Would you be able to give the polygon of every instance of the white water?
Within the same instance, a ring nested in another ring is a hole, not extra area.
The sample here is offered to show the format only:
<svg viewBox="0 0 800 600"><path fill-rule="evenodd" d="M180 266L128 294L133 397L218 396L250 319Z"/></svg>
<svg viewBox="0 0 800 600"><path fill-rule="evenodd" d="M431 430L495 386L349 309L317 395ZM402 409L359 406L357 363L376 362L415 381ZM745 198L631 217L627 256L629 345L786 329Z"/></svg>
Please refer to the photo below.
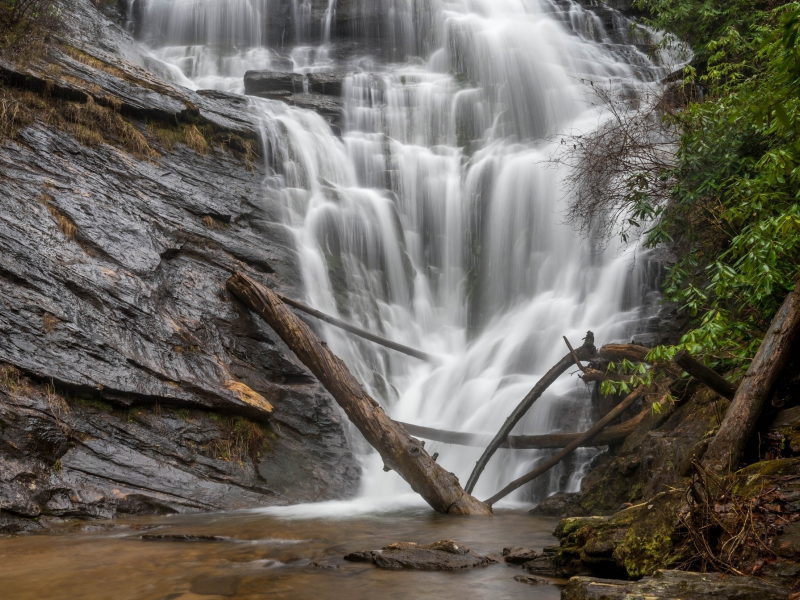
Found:
<svg viewBox="0 0 800 600"><path fill-rule="evenodd" d="M564 223L563 173L548 163L562 131L590 131L603 118L582 81L624 80L637 90L667 73L634 47L620 42L628 23L616 14L617 30L608 31L600 18L570 0L350 0L347 5L361 10L350 36L364 45L337 63L334 59L336 0L149 0L142 10L142 31L155 56L176 67L180 84L241 92L246 69L351 72L344 86L346 127L340 140L320 116L273 101L253 99L250 107L261 116L265 154L272 157L264 192L285 202L286 224L295 234L308 303L394 340L442 357L436 367L356 339L323 324L321 335L394 419L440 428L493 433L541 375L565 353L562 334L576 345L590 328L600 343L629 338L645 317L640 307L647 285L644 261L632 262L633 248L610 248L598 255ZM592 419L588 393L576 377L565 376L542 397L514 431L519 434L584 429ZM354 448L365 457L361 506L395 502L410 489L396 474L383 472L380 460L353 431ZM482 499L533 467L546 452L501 450L495 455L474 492ZM536 501L556 491L576 491L591 451L583 450L535 483L518 491L509 502ZM465 482L481 450L427 442L429 453L440 452L439 462ZM280 5L292 6L291 44L268 27Z"/></svg>

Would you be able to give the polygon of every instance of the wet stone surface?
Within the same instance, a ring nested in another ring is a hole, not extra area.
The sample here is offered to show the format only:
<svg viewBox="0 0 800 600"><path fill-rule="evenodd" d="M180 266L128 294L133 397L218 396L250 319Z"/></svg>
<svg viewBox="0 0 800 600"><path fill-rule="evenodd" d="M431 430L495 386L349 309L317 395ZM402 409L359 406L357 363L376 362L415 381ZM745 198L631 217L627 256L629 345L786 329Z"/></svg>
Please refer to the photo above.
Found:
<svg viewBox="0 0 800 600"><path fill-rule="evenodd" d="M380 568L389 569L446 570L459 570L485 566L490 563L490 558L472 552L469 547L451 540L442 540L430 544L424 545L408 542L398 542L377 550L350 553L343 558L352 562L371 562Z"/></svg>

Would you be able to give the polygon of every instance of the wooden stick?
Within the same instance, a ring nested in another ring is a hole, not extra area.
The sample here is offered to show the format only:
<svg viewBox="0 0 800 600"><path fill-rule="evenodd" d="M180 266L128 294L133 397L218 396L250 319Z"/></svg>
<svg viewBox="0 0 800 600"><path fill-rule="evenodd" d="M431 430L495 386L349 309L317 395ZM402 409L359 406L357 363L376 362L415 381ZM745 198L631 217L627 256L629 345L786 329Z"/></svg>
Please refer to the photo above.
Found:
<svg viewBox="0 0 800 600"><path fill-rule="evenodd" d="M777 379L788 363L795 339L800 331L800 279L793 290L788 294L775 316L757 352L733 398L717 434L711 441L701 463L709 470L718 475L724 475L737 468L744 447L754 431L763 406Z"/></svg>
<svg viewBox="0 0 800 600"><path fill-rule="evenodd" d="M738 387L708 367L704 365L689 355L686 350L681 350L674 356L673 361L690 375L702 383L706 385L721 396L728 399L732 399Z"/></svg>
<svg viewBox="0 0 800 600"><path fill-rule="evenodd" d="M583 444L591 441L611 422L620 415L644 394L644 386L639 386L594 426L555 455L545 461L531 472L513 481L492 497L484 502L490 506L525 484L533 480L550 469Z"/></svg>
<svg viewBox="0 0 800 600"><path fill-rule="evenodd" d="M279 294L275 294L278 298L286 304L318 319L326 322L358 336L383 346L413 357L430 362L439 362L435 356L392 341L350 324L340 319L333 317L315 309L305 304Z"/></svg>
<svg viewBox="0 0 800 600"><path fill-rule="evenodd" d="M532 405L555 380L573 364L573 357L570 353L565 356L548 371L525 397L506 420L500 430L493 439L477 462L472 472L465 488L468 493L472 492L481 474L487 465L491 457L507 438L513 428L526 413ZM582 346L575 351L580 358L587 360L593 357L596 353L593 333L589 330Z"/></svg>
<svg viewBox="0 0 800 600"><path fill-rule="evenodd" d="M341 360L333 354L303 321L271 291L243 274L235 273L227 282L227 289L264 319L329 392L366 439L379 453L385 465L396 472L437 511L448 514L491 515L491 509L464 491L455 475L445 470L428 455L420 441L410 436L404 428L388 417L376 401L369 396Z"/></svg>
<svg viewBox="0 0 800 600"><path fill-rule="evenodd" d="M562 336L572 356L574 361L577 366L582 372L586 372L586 368L582 365L580 360L575 351L571 345L567 337L566 336Z"/></svg>
<svg viewBox="0 0 800 600"><path fill-rule="evenodd" d="M489 443L493 438L492 434L458 432L431 428L407 423L399 422L411 435L421 438L456 445L476 447L482 447ZM531 449L564 448L582 435L582 433L554 433L539 435L520 435L508 436L501 445L500 449ZM593 447L618 444L625 440L651 411L649 407L642 410L639 415L620 424L610 427L601 433L593 440L582 445L581 447Z"/></svg>

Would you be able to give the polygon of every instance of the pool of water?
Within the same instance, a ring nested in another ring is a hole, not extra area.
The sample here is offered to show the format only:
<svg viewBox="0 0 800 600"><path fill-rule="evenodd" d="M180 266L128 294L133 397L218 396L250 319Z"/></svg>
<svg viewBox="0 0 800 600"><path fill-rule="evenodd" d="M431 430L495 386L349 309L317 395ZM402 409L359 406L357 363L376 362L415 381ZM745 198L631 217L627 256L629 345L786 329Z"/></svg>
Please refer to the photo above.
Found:
<svg viewBox="0 0 800 600"><path fill-rule="evenodd" d="M502 563L460 572L387 571L367 564L343 561L348 552L378 548L397 541L428 543L442 539L455 539L481 554L500 553L505 546L524 546L538 551L552 543L556 520L531 516L521 509L499 510L493 518L442 516L420 507L364 512L346 502L319 505L220 513L137 518L65 525L47 533L0 538L0 597L9 600L45 599L94 600L160 600L281 598L301 600L396 598L477 599L514 599L556 600L560 595L559 585L528 585L512 579L524 570ZM168 536L202 536L200 541L178 541ZM141 536L154 536L162 539L148 541Z"/></svg>

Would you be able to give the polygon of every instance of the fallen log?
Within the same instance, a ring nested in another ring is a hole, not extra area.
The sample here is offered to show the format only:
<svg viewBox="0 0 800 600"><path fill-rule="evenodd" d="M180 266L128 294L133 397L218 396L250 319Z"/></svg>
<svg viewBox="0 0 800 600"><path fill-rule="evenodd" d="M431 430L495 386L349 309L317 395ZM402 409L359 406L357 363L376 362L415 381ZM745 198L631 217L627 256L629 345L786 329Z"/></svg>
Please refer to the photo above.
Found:
<svg viewBox="0 0 800 600"><path fill-rule="evenodd" d="M552 383L574 363L573 352L569 352L545 374L508 417L499 431L492 440L476 463L465 488L468 493L472 492L481 474L496 451L503 443L509 435L514 426L519 422L533 404ZM594 346L594 335L590 330L584 339L584 344L574 351L574 355L583 360L588 360L596 355L596 350Z"/></svg>
<svg viewBox="0 0 800 600"><path fill-rule="evenodd" d="M457 445L476 447L483 447L493 439L492 434L477 434L443 430L399 422L411 435L428 440ZM564 448L584 434L580 433L555 433L536 435L520 435L508 436L501 445L500 449L535 449ZM593 440L582 445L582 447L593 447L617 444L625 440L651 411L649 407L644 409L636 416L620 424L613 426L602 432Z"/></svg>
<svg viewBox="0 0 800 600"><path fill-rule="evenodd" d="M646 347L633 344L606 344L599 349L598 353L598 357L614 362L625 360L633 362L644 362L651 349Z"/></svg>
<svg viewBox="0 0 800 600"><path fill-rule="evenodd" d="M403 427L388 417L378 403L367 394L345 365L273 292L241 273L235 273L227 282L227 289L264 319L329 392L369 443L378 451L387 467L394 470L437 511L448 514L491 515L491 509L464 491L455 475L445 470L430 457L420 441L410 436Z"/></svg>
<svg viewBox="0 0 800 600"><path fill-rule="evenodd" d="M316 318L363 338L383 346L413 357L430 362L437 362L437 358L429 354L392 341L350 324L342 320L317 310L305 304L279 294L275 294L282 302Z"/></svg>
<svg viewBox="0 0 800 600"><path fill-rule="evenodd" d="M639 386L595 425L552 457L546 460L529 473L513 481L493 496L485 501L488 506L492 505L523 485L533 480L553 467L583 444L590 442L609 424L620 415L644 394L644 386Z"/></svg>
<svg viewBox="0 0 800 600"><path fill-rule="evenodd" d="M757 352L733 398L716 436L711 441L701 463L708 469L718 475L723 475L737 468L744 447L753 433L765 402L776 380L788 363L794 342L800 331L800 278L794 288L787 296L776 314Z"/></svg>
<svg viewBox="0 0 800 600"><path fill-rule="evenodd" d="M686 350L680 350L673 358L673 362L679 366L690 375L723 397L729 399L733 399L737 386L730 382L720 375L708 367L704 365L689 355Z"/></svg>

